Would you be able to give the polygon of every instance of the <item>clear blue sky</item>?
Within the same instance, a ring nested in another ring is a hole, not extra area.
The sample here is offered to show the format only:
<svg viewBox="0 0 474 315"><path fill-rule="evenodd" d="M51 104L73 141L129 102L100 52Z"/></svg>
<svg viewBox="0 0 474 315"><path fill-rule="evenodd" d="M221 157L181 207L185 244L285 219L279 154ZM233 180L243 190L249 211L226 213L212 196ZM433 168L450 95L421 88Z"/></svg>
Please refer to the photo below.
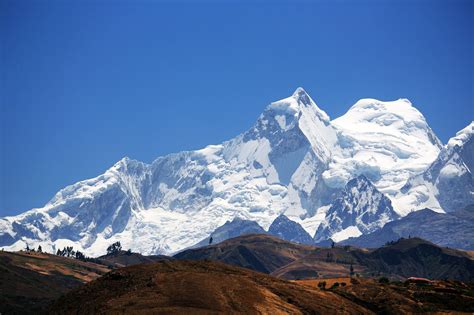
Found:
<svg viewBox="0 0 474 315"><path fill-rule="evenodd" d="M0 216L14 214L44 204L61 188L76 181L97 176L124 156L148 162L161 155L178 151L194 149L229 139L250 127L269 102L288 96L297 86L303 86L323 109L333 118L342 114L360 98L371 97L386 100L409 98L421 112L443 142L473 120L473 1L344 1L279 3L259 2L182 2L178 4L155 1L40 1L2 0L0 4L1 75L0 152Z"/></svg>

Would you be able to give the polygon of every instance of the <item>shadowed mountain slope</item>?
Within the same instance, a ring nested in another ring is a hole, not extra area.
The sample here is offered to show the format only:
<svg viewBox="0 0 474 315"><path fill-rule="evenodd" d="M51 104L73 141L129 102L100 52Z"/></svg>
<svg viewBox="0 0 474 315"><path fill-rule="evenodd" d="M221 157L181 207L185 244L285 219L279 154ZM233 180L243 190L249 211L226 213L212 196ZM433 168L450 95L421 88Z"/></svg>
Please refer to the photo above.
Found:
<svg viewBox="0 0 474 315"><path fill-rule="evenodd" d="M219 244L185 251L173 256L178 259L207 260L214 260L274 275L288 279L312 278L320 276L326 277L347 276L352 263L356 273L368 274L382 274L405 278L414 276L435 279L452 279L464 281L474 281L474 262L468 253L458 250L443 248L418 238L402 239L372 251L355 248L348 246L337 246L333 248L324 248L297 244L285 241L266 235L247 235L225 241Z"/></svg>
<svg viewBox="0 0 474 315"><path fill-rule="evenodd" d="M466 208L449 213L438 213L429 209L425 209L414 212L400 219L388 223L382 228L372 233L354 238L350 238L341 242L341 244L347 244L360 247L376 248L381 246L388 242L397 240L401 237L407 238L410 236L414 236L422 238L441 246L470 250L474 250L474 205L471 205Z"/></svg>
<svg viewBox="0 0 474 315"><path fill-rule="evenodd" d="M403 277L424 277L432 279L452 279L471 282L474 281L474 262L466 252L447 248L443 248L424 240L417 238L401 239L393 244L376 249L365 257L363 263L367 268L388 274L396 274Z"/></svg>
<svg viewBox="0 0 474 315"><path fill-rule="evenodd" d="M265 234L266 232L262 227L255 222L250 220L246 220L236 217L232 221L228 221L224 224L212 232L209 236L198 243L191 248L194 248L208 245L212 236L212 244L216 244L228 239L237 237L242 235L251 234Z"/></svg>
<svg viewBox="0 0 474 315"><path fill-rule="evenodd" d="M120 252L104 255L97 258L103 263L107 265L111 265L115 267L120 267L139 264L147 263L151 263L163 260L172 260L173 258L168 256L162 255L157 255L145 256L138 253L131 252L125 251L118 251Z"/></svg>
<svg viewBox="0 0 474 315"><path fill-rule="evenodd" d="M314 247L300 244L293 243L279 239L273 236L261 234L250 234L227 240L218 244L195 249L190 249L177 254L173 257L181 260L185 259L190 260L202 260L206 259L219 261L230 264L266 273L270 273L274 270L308 254L314 249Z"/></svg>
<svg viewBox="0 0 474 315"><path fill-rule="evenodd" d="M304 244L313 245L314 243L313 239L303 227L299 224L291 220L287 217L285 215L281 214L273 221L269 228L268 233L275 236L288 241L293 242Z"/></svg>

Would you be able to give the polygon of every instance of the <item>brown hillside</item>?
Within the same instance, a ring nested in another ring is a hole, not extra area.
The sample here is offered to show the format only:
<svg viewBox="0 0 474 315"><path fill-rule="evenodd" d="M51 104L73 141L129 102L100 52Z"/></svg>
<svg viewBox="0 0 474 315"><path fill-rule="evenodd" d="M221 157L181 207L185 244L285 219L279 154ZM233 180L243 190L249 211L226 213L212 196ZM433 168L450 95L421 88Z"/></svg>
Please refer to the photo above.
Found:
<svg viewBox="0 0 474 315"><path fill-rule="evenodd" d="M162 255L157 255L145 256L138 253L123 251L118 252L105 255L98 257L99 261L106 265L110 265L116 267L121 267L139 264L147 263L151 263L163 260L170 260L174 258Z"/></svg>
<svg viewBox="0 0 474 315"><path fill-rule="evenodd" d="M336 312L343 314L367 314L371 312L333 293L277 279L267 275L217 262L201 261L164 261L159 263L131 266L116 270L82 287L72 291L55 302L47 312L51 314L119 314L229 314L233 313L252 314L262 313L271 314L328 314Z"/></svg>
<svg viewBox="0 0 474 315"><path fill-rule="evenodd" d="M200 260L213 260L223 262L229 264L246 268L265 273L270 273L279 268L305 256L315 250L317 247L294 243L280 239L276 237L264 234L250 234L230 239L222 242L218 244L184 251L174 256L175 259Z"/></svg>
<svg viewBox="0 0 474 315"><path fill-rule="evenodd" d="M381 284L375 279L363 279L356 279L357 284L347 285L343 287L340 285L331 291L340 295L378 314L412 314L416 313L457 314L473 314L474 310L474 284L455 281L433 281L429 284L420 284L405 282L393 282L385 284Z"/></svg>
<svg viewBox="0 0 474 315"><path fill-rule="evenodd" d="M402 239L377 249L369 250L346 246L337 246L333 248L326 248L296 244L267 235L255 234L236 237L215 245L183 251L173 257L177 259L208 260L218 261L270 274L288 280L347 276L350 269L350 264L353 264L354 272L363 276L376 276L385 275L395 279L404 279L410 277L424 277L432 279L449 279L470 282L474 281L474 262L469 254L463 251L447 248L443 248L419 238Z"/></svg>
<svg viewBox="0 0 474 315"><path fill-rule="evenodd" d="M75 259L42 253L10 252L0 252L0 313L5 314L35 314L44 307L62 294L77 286L90 281L109 271L108 267L88 262L83 262Z"/></svg>

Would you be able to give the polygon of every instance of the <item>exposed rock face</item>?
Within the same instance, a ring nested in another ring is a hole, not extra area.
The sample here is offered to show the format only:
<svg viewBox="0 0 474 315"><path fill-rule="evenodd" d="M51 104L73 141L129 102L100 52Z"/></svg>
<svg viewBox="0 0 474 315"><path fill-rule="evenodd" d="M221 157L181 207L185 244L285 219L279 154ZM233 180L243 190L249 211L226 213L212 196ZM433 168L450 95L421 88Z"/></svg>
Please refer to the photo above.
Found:
<svg viewBox="0 0 474 315"><path fill-rule="evenodd" d="M344 190L341 197L337 198L326 214L325 220L319 227L315 235L315 241L319 242L331 238L335 241L340 241L352 236L356 236L372 232L380 228L390 221L397 219L399 216L392 208L391 201L374 186L365 176L362 175L350 181L349 181Z"/></svg>

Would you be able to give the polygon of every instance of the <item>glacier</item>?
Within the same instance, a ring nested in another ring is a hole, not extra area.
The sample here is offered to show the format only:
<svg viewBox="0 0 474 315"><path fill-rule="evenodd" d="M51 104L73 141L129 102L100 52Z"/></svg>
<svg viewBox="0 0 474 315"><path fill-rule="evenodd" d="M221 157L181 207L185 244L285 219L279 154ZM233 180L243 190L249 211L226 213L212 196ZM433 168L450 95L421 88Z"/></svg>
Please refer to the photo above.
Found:
<svg viewBox="0 0 474 315"><path fill-rule="evenodd" d="M450 166L441 173L456 178L461 171L471 177L472 158L471 149L455 153L463 158L455 159L447 147L460 148L460 143L443 146L429 126L422 114L406 99L389 102L367 99L359 100L345 115L333 120L321 109L302 88L298 88L291 96L268 105L251 129L222 144L208 146L200 150L179 152L158 158L149 164L124 157L99 177L78 182L61 190L43 207L29 210L20 215L0 218L0 247L10 251L40 245L49 252L69 245L94 257L103 254L110 243L120 241L123 247L146 254L170 254L191 246L208 237L215 229L236 218L254 221L267 230L275 219L282 214L303 226L310 235L314 235L321 223L325 223L328 210L342 194L347 182L362 175L392 202L394 214L390 220L422 208L418 197L412 197L424 189L430 193L429 197L438 202L438 211L443 211L444 197L436 193L436 184L431 183L424 174L443 155L450 156ZM468 130L450 143L457 141L466 142L472 132ZM379 227L389 219L375 218ZM352 229L346 238L355 234Z"/></svg>

